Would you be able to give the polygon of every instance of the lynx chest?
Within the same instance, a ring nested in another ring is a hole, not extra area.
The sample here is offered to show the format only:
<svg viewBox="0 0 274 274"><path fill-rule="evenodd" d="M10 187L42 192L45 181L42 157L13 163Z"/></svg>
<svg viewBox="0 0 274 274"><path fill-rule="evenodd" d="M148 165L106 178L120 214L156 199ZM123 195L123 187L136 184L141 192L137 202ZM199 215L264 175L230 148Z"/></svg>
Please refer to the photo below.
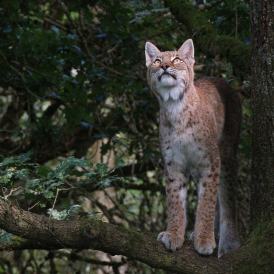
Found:
<svg viewBox="0 0 274 274"><path fill-rule="evenodd" d="M206 156L206 152L202 144L198 140L197 136L200 133L194 128L188 128L180 130L176 128L170 128L166 134L161 134L161 149L165 164L173 165L176 170L180 170L182 172L187 176L191 175L193 179L198 179L206 166L208 165L207 157Z"/></svg>

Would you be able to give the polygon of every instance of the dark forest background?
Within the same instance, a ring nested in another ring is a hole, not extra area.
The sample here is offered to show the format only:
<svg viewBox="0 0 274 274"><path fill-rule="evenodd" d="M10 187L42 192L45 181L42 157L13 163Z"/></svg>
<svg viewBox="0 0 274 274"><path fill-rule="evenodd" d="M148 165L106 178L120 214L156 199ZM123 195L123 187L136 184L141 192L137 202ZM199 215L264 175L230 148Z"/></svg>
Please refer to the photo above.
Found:
<svg viewBox="0 0 274 274"><path fill-rule="evenodd" d="M156 234L165 228L164 180L158 138L158 104L147 87L144 54L144 45L147 40L153 42L162 50L172 50L178 48L187 38L192 38L195 46L196 78L203 76L217 76L226 79L233 88L239 89L243 104L243 118L239 156L238 201L238 222L243 242L247 239L251 226L250 202L251 128L250 84L251 80L251 43L250 8L247 0L170 1L150 0L116 1L112 0L96 1L35 1L3 0L0 4L0 193L1 199L31 212L47 215L50 219L65 220L95 219ZM4 251L0 254L0 273L158 273L168 273L123 256L111 256L100 251L75 249L47 250L20 250ZM196 202L196 189L194 184L189 184L189 232L193 224ZM3 230L0 236L0 246L22 240Z"/></svg>

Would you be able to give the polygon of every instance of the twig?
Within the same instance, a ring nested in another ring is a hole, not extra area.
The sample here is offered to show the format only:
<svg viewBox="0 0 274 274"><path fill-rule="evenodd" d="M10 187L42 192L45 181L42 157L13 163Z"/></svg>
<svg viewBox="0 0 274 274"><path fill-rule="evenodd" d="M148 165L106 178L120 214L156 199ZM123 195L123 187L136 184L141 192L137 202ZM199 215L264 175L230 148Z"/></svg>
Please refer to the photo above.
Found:
<svg viewBox="0 0 274 274"><path fill-rule="evenodd" d="M79 255L74 252L70 253L60 251L55 255L65 256L72 260L77 260L88 263L96 265L110 266L114 266L118 267L127 263L125 259L123 258L121 262L109 261L102 261L86 257L82 256L84 255Z"/></svg>
<svg viewBox="0 0 274 274"><path fill-rule="evenodd" d="M40 201L39 201L35 203L30 207L28 207L28 211L30 211L40 203Z"/></svg>
<svg viewBox="0 0 274 274"><path fill-rule="evenodd" d="M57 188L55 198L53 204L51 208L53 210L55 207L59 193L59 192L64 191L70 190L72 188ZM50 216L51 218L52 215L52 210Z"/></svg>
<svg viewBox="0 0 274 274"><path fill-rule="evenodd" d="M2 187L2 190L4 197L5 200L8 200L9 197L12 196L13 193L22 188L23 187L19 186L18 187L11 189L9 193L6 195L5 194L5 190L4 192Z"/></svg>

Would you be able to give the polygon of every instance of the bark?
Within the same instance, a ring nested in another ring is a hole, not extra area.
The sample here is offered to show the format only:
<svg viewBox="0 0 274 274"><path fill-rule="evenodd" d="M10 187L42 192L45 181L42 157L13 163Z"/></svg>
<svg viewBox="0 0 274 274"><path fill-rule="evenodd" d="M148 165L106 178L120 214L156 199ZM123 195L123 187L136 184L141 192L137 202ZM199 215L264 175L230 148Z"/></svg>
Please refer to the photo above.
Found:
<svg viewBox="0 0 274 274"><path fill-rule="evenodd" d="M253 123L252 166L252 190L251 194L252 206L251 210L252 214L253 223L257 223L262 218L267 219L274 216L274 125L274 0L251 0L251 25L253 38L252 59L252 91L251 95L253 114Z"/></svg>
<svg viewBox="0 0 274 274"><path fill-rule="evenodd" d="M6 201L0 199L0 227L4 230L29 240L19 239L15 239L10 243L5 243L1 245L0 249L45 249L49 250L54 249L70 248L75 249L93 249L100 250L115 255L124 255L131 259L139 260L153 267L171 271L172 273L191 274L240 273L239 269L248 262L251 266L255 263L249 252L253 249L248 246L242 247L239 251L232 253L224 258L219 260L214 256L208 257L199 256L193 249L189 243L186 243L181 251L173 253L166 251L162 245L154 239L157 237L147 232L139 232L133 229L128 229L111 224L102 222L95 219L66 221L60 221L56 220L20 209ZM270 254L274 255L274 246L273 244L266 249ZM268 235L272 237L274 244L274 239L273 234L274 230L272 226Z"/></svg>

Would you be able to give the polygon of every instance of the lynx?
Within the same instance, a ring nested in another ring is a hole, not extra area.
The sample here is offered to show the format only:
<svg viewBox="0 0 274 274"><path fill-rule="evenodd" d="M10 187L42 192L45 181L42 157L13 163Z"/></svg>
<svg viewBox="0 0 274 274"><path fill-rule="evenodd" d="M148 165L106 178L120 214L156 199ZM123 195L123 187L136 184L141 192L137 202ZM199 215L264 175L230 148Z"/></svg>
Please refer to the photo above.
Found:
<svg viewBox="0 0 274 274"><path fill-rule="evenodd" d="M180 248L184 241L187 222L186 206L187 196L187 185L190 180L198 183L198 202L193 236L194 248L201 255L211 255L216 247L214 229L217 202L218 202L219 232L218 256L220 257L226 253L239 247L240 243L235 221L235 206L233 192L236 183L237 163L236 155L239 138L241 115L241 104L237 92L230 88L224 80L217 78L206 78L194 81L194 48L192 40L188 39L177 51L168 51L162 52L150 42L146 43L145 50L148 84L158 100L160 107L160 145L164 163L164 170L166 182L167 208L167 230L158 234L158 240L162 242L167 249L174 251Z"/></svg>

